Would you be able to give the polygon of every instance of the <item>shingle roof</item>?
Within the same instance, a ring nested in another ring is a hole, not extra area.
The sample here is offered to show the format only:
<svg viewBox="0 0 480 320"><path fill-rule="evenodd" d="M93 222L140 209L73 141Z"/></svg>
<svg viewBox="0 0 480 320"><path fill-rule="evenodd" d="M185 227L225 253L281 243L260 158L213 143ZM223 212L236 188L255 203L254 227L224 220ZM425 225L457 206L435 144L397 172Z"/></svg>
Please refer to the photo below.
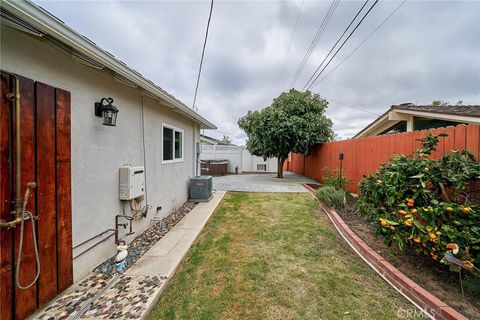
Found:
<svg viewBox="0 0 480 320"><path fill-rule="evenodd" d="M404 103L406 104L394 105L390 109L396 109L416 111L423 112L444 114L457 115L472 117L480 117L480 105L441 105L437 106L431 105L417 105L410 103Z"/></svg>

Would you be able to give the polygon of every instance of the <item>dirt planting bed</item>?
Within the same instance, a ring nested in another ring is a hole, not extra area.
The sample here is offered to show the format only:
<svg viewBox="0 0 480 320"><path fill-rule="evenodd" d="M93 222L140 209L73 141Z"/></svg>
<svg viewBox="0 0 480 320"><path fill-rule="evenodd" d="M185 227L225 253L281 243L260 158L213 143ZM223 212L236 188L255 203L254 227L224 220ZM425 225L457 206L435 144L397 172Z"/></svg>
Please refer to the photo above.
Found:
<svg viewBox="0 0 480 320"><path fill-rule="evenodd" d="M468 290L468 288L464 288L465 296L463 299L459 278L459 274L448 270L448 266L440 264L422 255L418 255L414 251L407 248L404 252L400 252L394 244L390 247L385 244L382 237L375 234L375 225L359 214L356 208L356 198L348 197L347 209L341 211L337 211L342 218L352 231L374 250L407 276L428 291L455 309L471 319L480 319L480 295ZM464 283L464 287L469 284Z"/></svg>

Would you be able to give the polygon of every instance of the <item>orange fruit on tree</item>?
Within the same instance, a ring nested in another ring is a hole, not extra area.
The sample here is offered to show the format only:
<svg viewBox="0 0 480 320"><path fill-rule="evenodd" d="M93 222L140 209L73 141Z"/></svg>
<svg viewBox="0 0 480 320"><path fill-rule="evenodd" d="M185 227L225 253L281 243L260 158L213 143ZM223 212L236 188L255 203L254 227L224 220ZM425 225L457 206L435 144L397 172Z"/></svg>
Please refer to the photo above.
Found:
<svg viewBox="0 0 480 320"><path fill-rule="evenodd" d="M411 227L413 224L413 219L409 218L410 219L405 220L404 224L409 227Z"/></svg>
<svg viewBox="0 0 480 320"><path fill-rule="evenodd" d="M414 214L417 213L417 209L412 209L412 211L410 211Z"/></svg>
<svg viewBox="0 0 480 320"><path fill-rule="evenodd" d="M447 207L446 210L448 212L452 212L454 209L451 207Z"/></svg>
<svg viewBox="0 0 480 320"><path fill-rule="evenodd" d="M431 232L429 234L430 241L431 239L432 241L436 239L437 237L435 233Z"/></svg>
<svg viewBox="0 0 480 320"><path fill-rule="evenodd" d="M415 243L421 243L421 239L418 237L416 237L413 239Z"/></svg>
<svg viewBox="0 0 480 320"><path fill-rule="evenodd" d="M393 226L390 226L390 230L393 232L397 231L395 230L397 229Z"/></svg>
<svg viewBox="0 0 480 320"><path fill-rule="evenodd" d="M381 224L383 227L387 227L389 224L387 221L383 220L382 219Z"/></svg>
<svg viewBox="0 0 480 320"><path fill-rule="evenodd" d="M470 261L464 261L464 267L468 270L472 271L474 268L474 266L472 262Z"/></svg>
<svg viewBox="0 0 480 320"><path fill-rule="evenodd" d="M405 215L408 213L404 210L399 210L399 212L401 215Z"/></svg>

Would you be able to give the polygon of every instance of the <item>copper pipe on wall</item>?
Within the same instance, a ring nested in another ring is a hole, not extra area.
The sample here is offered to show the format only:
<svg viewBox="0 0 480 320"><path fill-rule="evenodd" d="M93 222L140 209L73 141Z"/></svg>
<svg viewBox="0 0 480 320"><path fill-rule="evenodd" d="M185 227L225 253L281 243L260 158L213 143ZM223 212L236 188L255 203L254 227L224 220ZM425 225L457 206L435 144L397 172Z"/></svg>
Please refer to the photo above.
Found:
<svg viewBox="0 0 480 320"><path fill-rule="evenodd" d="M26 201L29 199L22 199L21 194L21 126L20 87L20 83L19 79L17 75L11 74L15 81L15 92L6 94L6 98L13 102L15 100L15 156L16 168L15 173L16 177L15 210L13 213L16 217L10 221L0 220L0 227L5 227L9 228L14 227L18 224L24 219L23 214L24 201ZM36 184L33 182L27 184L27 188L35 188Z"/></svg>
<svg viewBox="0 0 480 320"><path fill-rule="evenodd" d="M84 241L74 246L72 249L76 249L91 241L92 240L101 236L108 232L116 232L116 229L106 229L106 230Z"/></svg>
<svg viewBox="0 0 480 320"><path fill-rule="evenodd" d="M103 235L108 232L112 232L104 238L98 241L94 244L78 254L73 257L74 260L87 252L91 250L100 244L104 242L113 236L117 236L117 231L114 229L108 229L103 232L75 246L73 249L77 248L102 235Z"/></svg>

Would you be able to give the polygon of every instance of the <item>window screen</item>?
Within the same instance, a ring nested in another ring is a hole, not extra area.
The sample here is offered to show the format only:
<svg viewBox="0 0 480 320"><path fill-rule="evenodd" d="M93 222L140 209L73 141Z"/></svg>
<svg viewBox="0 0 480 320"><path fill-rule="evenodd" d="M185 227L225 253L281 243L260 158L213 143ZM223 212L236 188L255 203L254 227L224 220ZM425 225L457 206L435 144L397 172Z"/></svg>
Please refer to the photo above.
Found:
<svg viewBox="0 0 480 320"><path fill-rule="evenodd" d="M182 132L175 131L175 159L180 159L183 157L182 152Z"/></svg>

